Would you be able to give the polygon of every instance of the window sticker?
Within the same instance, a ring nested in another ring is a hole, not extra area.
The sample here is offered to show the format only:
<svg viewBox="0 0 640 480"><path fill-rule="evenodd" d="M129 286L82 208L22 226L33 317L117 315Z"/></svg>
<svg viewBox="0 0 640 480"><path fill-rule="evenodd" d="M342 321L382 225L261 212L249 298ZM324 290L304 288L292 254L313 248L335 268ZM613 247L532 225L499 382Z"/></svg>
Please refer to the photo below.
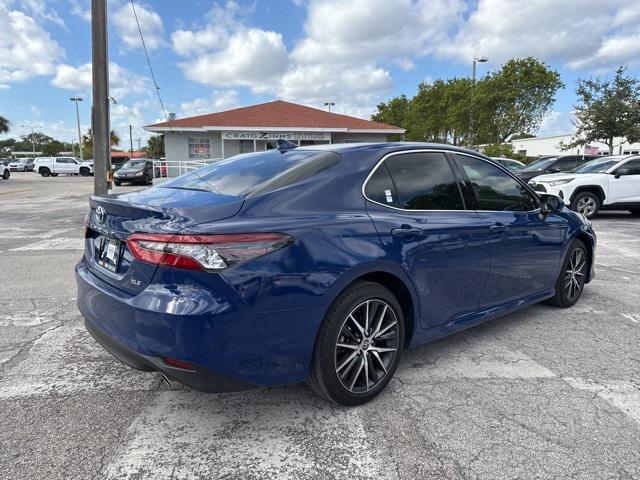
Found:
<svg viewBox="0 0 640 480"><path fill-rule="evenodd" d="M389 203L393 203L393 199L392 197L391 190L387 189L386 191L385 189L386 202Z"/></svg>

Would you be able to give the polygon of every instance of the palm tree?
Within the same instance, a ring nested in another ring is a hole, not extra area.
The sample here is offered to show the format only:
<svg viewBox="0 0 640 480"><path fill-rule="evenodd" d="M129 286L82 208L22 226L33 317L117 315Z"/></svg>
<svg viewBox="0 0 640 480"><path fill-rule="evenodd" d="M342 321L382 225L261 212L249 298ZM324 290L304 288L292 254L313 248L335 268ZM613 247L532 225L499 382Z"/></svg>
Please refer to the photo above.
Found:
<svg viewBox="0 0 640 480"><path fill-rule="evenodd" d="M85 158L93 158L93 133L90 127L82 137L82 147ZM120 141L120 137L114 132L116 131L111 130L110 135L110 142L111 146L119 145Z"/></svg>
<svg viewBox="0 0 640 480"><path fill-rule="evenodd" d="M9 131L9 126L10 124L9 120L4 117L0 116L0 134L5 133Z"/></svg>

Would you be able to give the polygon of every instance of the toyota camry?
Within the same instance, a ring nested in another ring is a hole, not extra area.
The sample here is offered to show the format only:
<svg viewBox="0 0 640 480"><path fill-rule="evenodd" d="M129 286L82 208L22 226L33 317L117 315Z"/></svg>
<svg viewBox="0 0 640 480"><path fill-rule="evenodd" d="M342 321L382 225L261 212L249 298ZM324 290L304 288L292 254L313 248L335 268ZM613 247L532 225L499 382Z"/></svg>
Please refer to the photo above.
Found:
<svg viewBox="0 0 640 480"><path fill-rule="evenodd" d="M85 227L85 253L76 267L78 306L93 337L123 363L140 370L155 371L200 391L221 392L306 381L314 391L335 403L355 406L373 398L390 382L404 349L431 341L543 301L562 308L574 306L594 274L595 234L588 219L566 208L559 197L536 193L509 171L481 154L446 145L415 143L315 145L250 153L222 160L142 191L91 199Z"/></svg>

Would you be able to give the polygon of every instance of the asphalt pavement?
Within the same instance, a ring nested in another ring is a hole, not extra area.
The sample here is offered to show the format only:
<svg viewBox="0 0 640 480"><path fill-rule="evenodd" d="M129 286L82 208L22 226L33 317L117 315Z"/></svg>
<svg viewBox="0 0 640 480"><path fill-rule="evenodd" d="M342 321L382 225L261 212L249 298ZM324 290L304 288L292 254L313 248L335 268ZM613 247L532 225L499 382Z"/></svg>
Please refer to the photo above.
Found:
<svg viewBox="0 0 640 480"><path fill-rule="evenodd" d="M251 479L326 478L443 479L640 479L640 220L623 212L602 214L593 222L598 234L597 277L574 308L565 310L539 305L406 353L393 381L375 401L357 408L338 408L315 396L304 384L227 394L201 394L176 385L167 386L157 374L136 372L117 362L88 335L76 308L73 267L82 254L82 226L93 179L80 177L43 178L33 173L14 173L9 181L0 181L0 479Z"/></svg>

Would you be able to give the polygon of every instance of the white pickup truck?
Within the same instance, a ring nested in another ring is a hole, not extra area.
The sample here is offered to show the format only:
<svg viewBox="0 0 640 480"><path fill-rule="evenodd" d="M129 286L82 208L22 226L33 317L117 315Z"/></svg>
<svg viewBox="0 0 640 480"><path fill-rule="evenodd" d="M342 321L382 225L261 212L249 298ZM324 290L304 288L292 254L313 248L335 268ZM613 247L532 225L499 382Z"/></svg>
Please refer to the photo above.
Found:
<svg viewBox="0 0 640 480"><path fill-rule="evenodd" d="M640 215L640 156L636 155L628 156L618 155L599 158L583 165L572 172L542 175L529 180L529 185L538 192L553 194L563 198L572 210L579 212L588 218L595 216L599 210L627 210L636 215Z"/></svg>
<svg viewBox="0 0 640 480"><path fill-rule="evenodd" d="M34 167L34 171L45 177L52 176L63 174L88 176L93 174L93 162L84 162L79 159L72 157L39 157L35 159Z"/></svg>

